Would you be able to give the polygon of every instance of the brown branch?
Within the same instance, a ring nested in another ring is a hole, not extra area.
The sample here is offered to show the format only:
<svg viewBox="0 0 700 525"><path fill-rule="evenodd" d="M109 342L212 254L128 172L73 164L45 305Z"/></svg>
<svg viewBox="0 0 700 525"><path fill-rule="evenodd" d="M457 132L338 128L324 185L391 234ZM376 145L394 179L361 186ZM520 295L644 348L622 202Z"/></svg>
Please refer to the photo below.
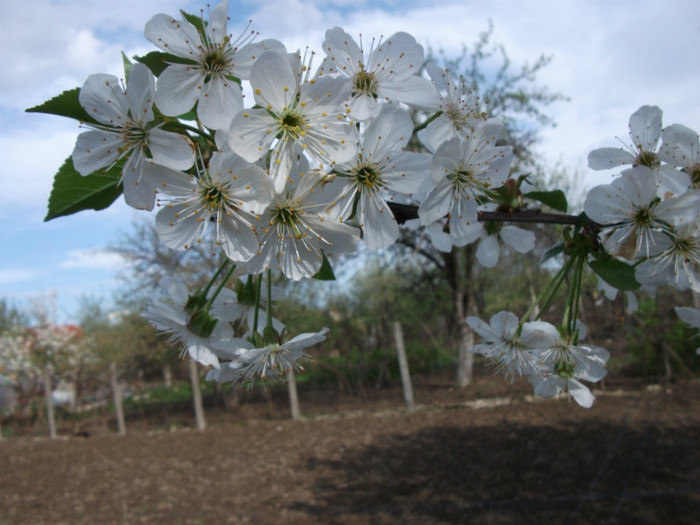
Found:
<svg viewBox="0 0 700 525"><path fill-rule="evenodd" d="M503 222L553 224L575 224L579 220L579 216L564 214L546 213L536 210L521 209L510 212L494 211L485 211L479 212L478 219L481 222ZM388 203L398 223L402 224L409 220L418 218L417 211L418 207L414 205L403 204L392 202Z"/></svg>

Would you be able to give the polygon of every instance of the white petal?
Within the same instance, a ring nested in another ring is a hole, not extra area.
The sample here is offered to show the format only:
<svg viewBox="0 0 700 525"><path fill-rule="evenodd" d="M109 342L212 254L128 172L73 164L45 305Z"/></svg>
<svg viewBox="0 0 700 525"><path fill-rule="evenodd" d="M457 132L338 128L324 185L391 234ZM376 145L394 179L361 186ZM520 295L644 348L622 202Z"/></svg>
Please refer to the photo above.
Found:
<svg viewBox="0 0 700 525"><path fill-rule="evenodd" d="M569 379L567 382L567 387L570 394L579 405L585 408L590 408L593 404L595 398L588 388L581 383L573 379Z"/></svg>
<svg viewBox="0 0 700 525"><path fill-rule="evenodd" d="M101 123L120 128L129 120L128 115L129 103L116 76L105 74L94 74L89 76L79 93L79 101L81 105L89 115Z"/></svg>
<svg viewBox="0 0 700 525"><path fill-rule="evenodd" d="M152 73L144 64L135 63L130 72L126 93L132 118L138 122L147 123L154 119L152 108L154 102L155 90L155 79Z"/></svg>
<svg viewBox="0 0 700 525"><path fill-rule="evenodd" d="M151 211L155 204L155 199L156 195L152 186L145 181L139 174L135 177L130 177L124 176L122 181L124 197L126 204L136 209L146 210Z"/></svg>
<svg viewBox="0 0 700 525"><path fill-rule="evenodd" d="M675 166L691 168L695 165L700 163L700 140L697 132L680 124L674 124L662 130L663 143L659 154L659 158Z"/></svg>
<svg viewBox="0 0 700 525"><path fill-rule="evenodd" d="M186 249L192 246L197 240L202 238L208 222L207 218L198 222L195 217L188 217L186 218L181 215L188 210L187 206L177 204L160 209L156 217L156 229L159 236L168 247L175 249Z"/></svg>
<svg viewBox="0 0 700 525"><path fill-rule="evenodd" d="M260 108L241 111L234 119L228 134L228 144L232 151L239 155L249 162L255 162L266 154L275 138L277 126L275 119L265 110Z"/></svg>
<svg viewBox="0 0 700 525"><path fill-rule="evenodd" d="M507 338L512 338L518 329L519 325L519 320L517 316L511 312L505 311L500 311L491 317L489 322L496 332Z"/></svg>
<svg viewBox="0 0 700 525"><path fill-rule="evenodd" d="M87 175L101 169L109 166L116 161L120 154L119 148L124 147L124 139L120 134L103 131L94 130L82 133L78 136L72 156L74 168L82 175Z"/></svg>
<svg viewBox="0 0 700 525"><path fill-rule="evenodd" d="M429 193L427 197L418 209L418 213L420 220L420 224L424 226L437 221L446 216L450 210L453 198L453 188L451 183L445 178L442 182Z"/></svg>
<svg viewBox="0 0 700 525"><path fill-rule="evenodd" d="M674 307L675 311L679 318L684 322L695 328L700 328L700 310L695 308L687 307Z"/></svg>
<svg viewBox="0 0 700 525"><path fill-rule="evenodd" d="M368 157L375 162L380 162L387 158L393 157L405 147L413 132L413 122L408 112L394 105L383 105L375 117L367 127L364 133L363 144L363 155Z"/></svg>
<svg viewBox="0 0 700 525"><path fill-rule="evenodd" d="M230 71L237 77L241 79L249 79L251 73L252 67L260 55L266 51L273 51L286 56L287 51L284 45L276 39L264 39L264 40L247 44L236 51L234 58L234 64Z"/></svg>
<svg viewBox="0 0 700 525"><path fill-rule="evenodd" d="M183 172L173 170L161 165L157 164L146 163L143 169L143 176L146 182L159 192L174 196L187 198L196 196L198 186L195 177Z"/></svg>
<svg viewBox="0 0 700 525"><path fill-rule="evenodd" d="M154 161L157 163L176 170L186 170L193 166L194 160L194 146L189 138L180 134L163 130L159 128L150 129L148 136L148 145Z"/></svg>
<svg viewBox="0 0 700 525"><path fill-rule="evenodd" d="M618 166L626 164L634 164L635 158L632 154L625 150L620 148L613 148L607 147L605 148L601 148L591 151L588 156L588 165L591 169L600 170L611 169Z"/></svg>
<svg viewBox="0 0 700 525"><path fill-rule="evenodd" d="M380 85L387 81L396 82L407 79L416 74L423 63L424 55L422 46L416 42L415 38L406 32L397 32L379 44L369 57L367 68L374 73L376 79Z"/></svg>
<svg viewBox="0 0 700 525"><path fill-rule="evenodd" d="M497 236L493 235L489 235L483 239L479 244L476 253L476 257L480 264L489 268L493 267L498 263L499 257L499 249Z"/></svg>
<svg viewBox="0 0 700 525"><path fill-rule="evenodd" d="M508 245L519 253L527 253L534 248L535 240L535 236L533 232L514 226L506 225L501 230L499 234L504 243Z"/></svg>
<svg viewBox="0 0 700 525"><path fill-rule="evenodd" d="M363 192L360 198L359 215L363 232L363 237L367 245L372 251L394 243L398 237L399 231L398 225L390 209L386 203L377 192L370 191L368 196L368 192Z"/></svg>
<svg viewBox="0 0 700 525"><path fill-rule="evenodd" d="M188 345L188 353L192 359L205 366L212 366L215 368L219 368L219 360L213 351L209 348L198 342L190 342Z"/></svg>
<svg viewBox="0 0 700 525"><path fill-rule="evenodd" d="M662 127L662 112L657 106L644 106L640 108L631 116L629 121L630 135L636 147L644 151L654 151L661 135Z"/></svg>
<svg viewBox="0 0 700 525"><path fill-rule="evenodd" d="M229 259L235 262L244 262L250 260L258 251L259 246L258 239L253 230L250 224L246 222L235 213L230 216L222 217L222 221L219 225L217 239L217 243L220 244Z"/></svg>
<svg viewBox="0 0 700 525"><path fill-rule="evenodd" d="M146 38L163 51L182 57L196 60L197 56L196 50L197 46L201 44L201 38L196 28L190 23L184 20L176 20L170 16L165 14L157 14L145 25L145 34Z"/></svg>
<svg viewBox="0 0 700 525"><path fill-rule="evenodd" d="M282 345L282 348L292 351L299 351L324 341L329 330L324 327L320 332L314 333L305 333L296 336Z"/></svg>
<svg viewBox="0 0 700 525"><path fill-rule="evenodd" d="M156 105L161 112L168 116L179 116L191 110L198 98L204 83L204 75L200 69L194 66L179 64L170 64L161 74L158 79L156 95Z"/></svg>
<svg viewBox="0 0 700 525"><path fill-rule="evenodd" d="M340 27L335 27L326 31L323 44L323 48L326 53L334 62L338 70L351 77L358 71L359 64L363 62L363 58L361 50L352 37Z"/></svg>
<svg viewBox="0 0 700 525"><path fill-rule="evenodd" d="M286 57L274 51L265 51L257 60L251 69L250 82L254 90L255 101L262 107L278 112L292 105L297 93L297 80Z"/></svg>
<svg viewBox="0 0 700 525"><path fill-rule="evenodd" d="M197 108L197 114L202 123L207 127L211 129L228 129L234 117L239 111L243 109L243 102L241 88L237 83L216 75L204 87L200 96Z"/></svg>
<svg viewBox="0 0 700 525"><path fill-rule="evenodd" d="M418 108L431 108L439 105L439 97L431 81L415 75L395 82L380 84L377 90L378 98L384 98L388 100L399 101Z"/></svg>

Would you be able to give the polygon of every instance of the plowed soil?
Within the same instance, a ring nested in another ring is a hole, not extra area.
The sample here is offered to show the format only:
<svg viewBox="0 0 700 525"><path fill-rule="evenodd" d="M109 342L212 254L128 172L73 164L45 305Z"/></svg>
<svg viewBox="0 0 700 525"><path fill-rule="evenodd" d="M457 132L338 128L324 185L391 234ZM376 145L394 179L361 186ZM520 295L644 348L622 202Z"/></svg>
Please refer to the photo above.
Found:
<svg viewBox="0 0 700 525"><path fill-rule="evenodd" d="M593 523L698 523L700 519L700 384L697 380L650 388L631 385L609 386L589 411L564 399L532 402L525 383L494 388L477 384L460 393L445 382L427 380L414 385L418 408L409 414L398 388L367 392L365 397L340 397L335 393L300 392L304 420L290 421L283 389L269 402L251 400L232 410L208 409L206 431L195 431L186 417L172 430L132 419L127 436L91 431L88 437L69 436L56 439L17 437L0 442L0 524L225 523L295 524L474 523L552 524ZM485 395L491 402L470 402Z"/></svg>

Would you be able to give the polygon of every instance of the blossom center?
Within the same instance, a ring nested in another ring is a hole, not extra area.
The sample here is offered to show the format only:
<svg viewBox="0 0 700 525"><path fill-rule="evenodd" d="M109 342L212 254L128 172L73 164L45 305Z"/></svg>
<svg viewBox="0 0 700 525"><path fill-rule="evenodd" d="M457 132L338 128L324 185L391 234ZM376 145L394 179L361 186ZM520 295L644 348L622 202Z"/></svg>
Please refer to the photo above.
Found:
<svg viewBox="0 0 700 525"><path fill-rule="evenodd" d="M487 189L488 184L476 179L474 171L468 167L461 166L458 170L447 175L447 179L454 185L457 190L463 190L469 188L476 188Z"/></svg>
<svg viewBox="0 0 700 525"><path fill-rule="evenodd" d="M575 362L562 356L562 358L557 361L554 366L554 370L555 374L563 378L568 379L573 379L575 376Z"/></svg>
<svg viewBox="0 0 700 525"><path fill-rule="evenodd" d="M298 239L304 236L300 229L301 217L303 214L303 210L298 209L290 205L283 205L277 207L271 214L271 223L283 231L288 231L287 235L293 236Z"/></svg>
<svg viewBox="0 0 700 525"><path fill-rule="evenodd" d="M353 94L363 93L371 96L377 99L377 92L378 84L372 72L366 72L363 66L360 71L353 76Z"/></svg>
<svg viewBox="0 0 700 525"><path fill-rule="evenodd" d="M700 164L697 164L693 166L688 170L690 175L691 176L692 186L696 188L700 188Z"/></svg>
<svg viewBox="0 0 700 525"><path fill-rule="evenodd" d="M283 137L290 137L294 139L298 138L306 133L305 130L305 124L306 122L303 116L295 110L286 110L281 116L279 120L282 130Z"/></svg>
<svg viewBox="0 0 700 525"><path fill-rule="evenodd" d="M648 151L641 151L635 160L635 165L640 165L648 167L652 169L656 168L660 166L660 161L656 153Z"/></svg>
<svg viewBox="0 0 700 525"><path fill-rule="evenodd" d="M366 164L356 167L353 171L353 175L355 179L355 184L362 188L372 190L376 187L377 189L384 185L381 177L381 173L376 164L372 163L373 164Z"/></svg>
<svg viewBox="0 0 700 525"><path fill-rule="evenodd" d="M638 226L645 227L649 225L652 221L652 216L648 208L641 208L636 211L633 220Z"/></svg>
<svg viewBox="0 0 700 525"><path fill-rule="evenodd" d="M200 194L204 207L211 211L216 211L225 208L228 204L228 197L225 188L218 184L209 183L211 184L200 186Z"/></svg>

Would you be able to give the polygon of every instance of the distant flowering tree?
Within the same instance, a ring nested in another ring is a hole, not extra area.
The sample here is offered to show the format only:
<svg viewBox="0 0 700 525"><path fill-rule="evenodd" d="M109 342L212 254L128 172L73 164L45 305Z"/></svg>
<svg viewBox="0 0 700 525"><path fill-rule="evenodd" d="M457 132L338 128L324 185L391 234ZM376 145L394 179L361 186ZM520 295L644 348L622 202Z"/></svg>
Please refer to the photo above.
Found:
<svg viewBox="0 0 700 525"><path fill-rule="evenodd" d="M590 153L590 168L617 170L618 178L589 192L581 215L567 215L568 201L561 190L531 191L525 174L513 173L513 149L503 145L504 126L500 120L487 117L466 79L424 61L423 47L403 31L377 41L367 51L339 26L326 31L321 64L315 71L309 54L289 53L282 43L245 30L237 39L228 33L228 2L224 1L198 16L182 12L181 19L158 13L146 25L146 37L160 49L125 64L125 84L111 75L91 75L83 85L29 110L74 118L91 130L81 134L71 158L59 169L49 201L48 220L82 210L107 208L122 192L128 205L144 210L157 207L156 228L166 245L175 250L188 250L209 235L226 259L204 288L190 291L180 282L168 278L144 316L195 360L209 367L208 379L252 384L257 378L280 377L299 370L308 347L324 340L327 330L291 336L282 322L273 318L272 273L294 279L334 279L329 255L354 252L361 241L374 250L395 243L402 224L410 219L410 228L424 228L438 251L478 243L477 260L488 267L499 261L499 241L524 254L535 246L535 235L507 222L563 223L563 240L547 251L547 257L560 256L564 261L526 313L499 312L487 323L471 315L465 320L483 339L471 349L494 363L509 378L526 375L539 396L569 395L584 407L592 406L593 396L584 382L597 382L605 376L608 350L585 343L586 329L579 320L579 302L584 274L593 271L607 291L651 291L663 285L700 292L700 152L697 133L678 123L663 129L661 109L649 105L636 110L629 122L631 144L626 149L603 148ZM562 288L568 289L558 325L540 319ZM697 327L698 311L684 307L677 309L680 318ZM254 95L248 106L243 87ZM556 213L538 210L543 203Z"/></svg>

